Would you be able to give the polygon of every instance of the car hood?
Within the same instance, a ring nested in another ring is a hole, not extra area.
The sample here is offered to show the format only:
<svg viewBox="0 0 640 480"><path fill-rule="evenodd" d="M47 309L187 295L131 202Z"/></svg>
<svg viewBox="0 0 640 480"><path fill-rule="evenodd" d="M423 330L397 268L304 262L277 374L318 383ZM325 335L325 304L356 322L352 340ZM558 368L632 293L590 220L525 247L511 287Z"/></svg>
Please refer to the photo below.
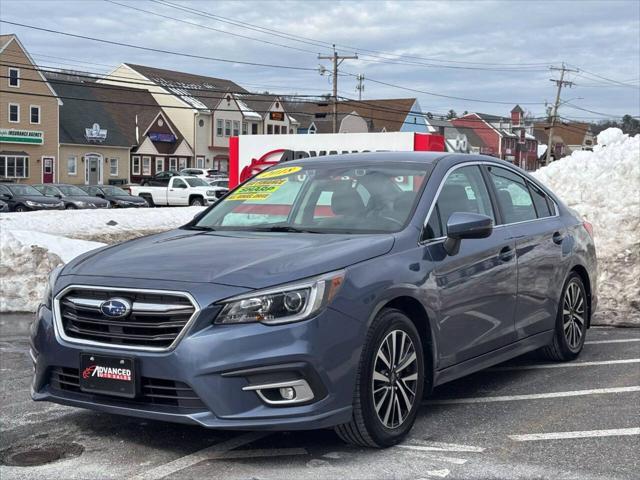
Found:
<svg viewBox="0 0 640 480"><path fill-rule="evenodd" d="M105 203L107 201L98 197L88 195L84 196L77 195L79 196L67 196L63 197L63 200L69 202L83 202L92 203L96 205L100 205Z"/></svg>
<svg viewBox="0 0 640 480"><path fill-rule="evenodd" d="M191 282L206 282L251 288L261 288L288 282L335 270L385 254L393 247L394 235L353 235L259 232L201 232L185 230L176 230L165 233L136 239L82 256L68 264L62 275L74 275L168 280Z"/></svg>
<svg viewBox="0 0 640 480"><path fill-rule="evenodd" d="M122 201L134 203L138 203L142 204L147 202L141 197L137 196L107 196L106 198L107 200L116 201Z"/></svg>
<svg viewBox="0 0 640 480"><path fill-rule="evenodd" d="M34 195L27 195L25 196L17 196L13 199L24 201L31 201L43 204L60 204L62 201L59 199L50 197Z"/></svg>

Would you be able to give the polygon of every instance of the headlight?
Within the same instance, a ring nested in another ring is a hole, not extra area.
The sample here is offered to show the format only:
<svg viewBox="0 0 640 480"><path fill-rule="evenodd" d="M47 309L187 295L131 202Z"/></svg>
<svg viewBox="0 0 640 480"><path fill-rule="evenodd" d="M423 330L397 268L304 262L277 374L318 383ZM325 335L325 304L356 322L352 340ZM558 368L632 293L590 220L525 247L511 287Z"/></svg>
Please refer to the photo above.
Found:
<svg viewBox="0 0 640 480"><path fill-rule="evenodd" d="M206 190L206 195L209 197L214 197L216 195L216 191L212 190L208 190L207 192Z"/></svg>
<svg viewBox="0 0 640 480"><path fill-rule="evenodd" d="M77 201L73 202L76 206L81 207L87 207L89 204L87 202L81 201Z"/></svg>
<svg viewBox="0 0 640 480"><path fill-rule="evenodd" d="M214 323L225 324L260 322L266 324L278 324L298 321L309 318L317 313L333 299L342 285L346 273L342 270L310 279L237 296L221 302L224 306L222 310L216 319Z"/></svg>
<svg viewBox="0 0 640 480"><path fill-rule="evenodd" d="M28 200L25 203L29 206L33 207L37 207L41 205L40 203Z"/></svg>
<svg viewBox="0 0 640 480"><path fill-rule="evenodd" d="M55 283L64 266L60 265L53 269L49 276L48 282L41 303L45 305L47 308L52 309L52 296L54 289Z"/></svg>

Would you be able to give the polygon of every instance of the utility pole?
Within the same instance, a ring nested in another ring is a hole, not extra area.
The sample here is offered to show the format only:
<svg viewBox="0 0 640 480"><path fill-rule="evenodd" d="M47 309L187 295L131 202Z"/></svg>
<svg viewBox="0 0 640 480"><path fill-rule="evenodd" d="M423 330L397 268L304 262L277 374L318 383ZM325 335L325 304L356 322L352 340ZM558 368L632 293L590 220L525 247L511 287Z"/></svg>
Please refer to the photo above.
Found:
<svg viewBox="0 0 640 480"><path fill-rule="evenodd" d="M337 95L338 68L344 60L353 59L358 59L358 55L350 56L339 56L335 48L335 43L333 46L333 56L326 56L318 55L318 59L325 60L332 60L333 62L333 129L332 127L333 133L337 133L337 104L338 100Z"/></svg>
<svg viewBox="0 0 640 480"><path fill-rule="evenodd" d="M363 93L365 87L364 84L365 77L364 74L358 74L356 78L358 83L356 86L356 90L358 91L358 100L361 101L362 99L362 91Z"/></svg>
<svg viewBox="0 0 640 480"><path fill-rule="evenodd" d="M547 150L546 155L546 164L548 165L551 161L551 154L554 126L556 121L562 87L564 86L573 87L573 82L563 80L566 72L577 72L577 70L567 69L563 61L561 68L554 67L550 67L551 70L561 71L560 80L554 79L550 79L550 81L555 82L557 86L557 93L551 117Z"/></svg>

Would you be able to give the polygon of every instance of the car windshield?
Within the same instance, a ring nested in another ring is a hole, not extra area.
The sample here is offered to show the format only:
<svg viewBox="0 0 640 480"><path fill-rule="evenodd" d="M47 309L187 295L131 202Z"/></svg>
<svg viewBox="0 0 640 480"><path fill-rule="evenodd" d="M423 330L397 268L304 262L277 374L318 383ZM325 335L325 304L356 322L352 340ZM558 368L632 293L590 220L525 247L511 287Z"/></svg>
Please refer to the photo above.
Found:
<svg viewBox="0 0 640 480"><path fill-rule="evenodd" d="M185 179L188 184L192 187L210 186L209 185L206 181L205 181L200 178L194 177L190 178Z"/></svg>
<svg viewBox="0 0 640 480"><path fill-rule="evenodd" d="M56 187L61 191L63 195L68 196L87 196L87 192L86 192L78 187L71 185L60 185Z"/></svg>
<svg viewBox="0 0 640 480"><path fill-rule="evenodd" d="M15 195L27 195L40 196L43 194L37 190L33 187L29 185L6 185L9 190Z"/></svg>
<svg viewBox="0 0 640 480"><path fill-rule="evenodd" d="M212 182L212 186L228 188L228 181L214 181L216 182Z"/></svg>
<svg viewBox="0 0 640 480"><path fill-rule="evenodd" d="M129 193L128 193L124 190L118 187L102 187L102 190L106 196L129 196Z"/></svg>
<svg viewBox="0 0 640 480"><path fill-rule="evenodd" d="M313 162L306 165L278 166L262 172L245 183L224 198L191 227L200 229L309 232L318 233L377 233L400 231L407 222L427 176L428 166L415 163L363 163L355 166L351 163L347 166L334 163Z"/></svg>

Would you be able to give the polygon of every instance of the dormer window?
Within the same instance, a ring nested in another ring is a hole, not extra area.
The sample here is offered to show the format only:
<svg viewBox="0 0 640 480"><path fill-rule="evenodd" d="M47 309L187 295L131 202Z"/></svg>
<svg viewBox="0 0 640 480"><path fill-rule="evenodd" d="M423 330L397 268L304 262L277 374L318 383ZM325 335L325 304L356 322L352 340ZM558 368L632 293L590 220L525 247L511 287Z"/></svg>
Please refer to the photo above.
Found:
<svg viewBox="0 0 640 480"><path fill-rule="evenodd" d="M20 70L16 68L9 68L8 71L8 86L18 88L20 85Z"/></svg>

